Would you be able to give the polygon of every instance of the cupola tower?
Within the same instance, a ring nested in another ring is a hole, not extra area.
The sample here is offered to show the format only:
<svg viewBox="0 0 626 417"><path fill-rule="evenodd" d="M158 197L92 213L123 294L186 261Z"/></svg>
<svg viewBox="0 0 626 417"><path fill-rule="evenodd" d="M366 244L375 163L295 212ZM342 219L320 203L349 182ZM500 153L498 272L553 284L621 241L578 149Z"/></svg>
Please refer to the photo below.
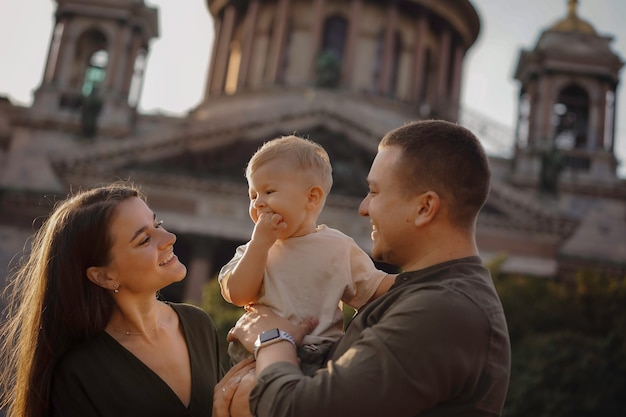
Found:
<svg viewBox="0 0 626 417"><path fill-rule="evenodd" d="M69 128L77 128L97 119L98 129L113 136L125 136L132 128L137 104L141 90L144 67L150 40L158 35L158 23L157 10L146 6L142 0L57 0L58 6L42 82L36 92L30 115L33 122L52 123Z"/></svg>

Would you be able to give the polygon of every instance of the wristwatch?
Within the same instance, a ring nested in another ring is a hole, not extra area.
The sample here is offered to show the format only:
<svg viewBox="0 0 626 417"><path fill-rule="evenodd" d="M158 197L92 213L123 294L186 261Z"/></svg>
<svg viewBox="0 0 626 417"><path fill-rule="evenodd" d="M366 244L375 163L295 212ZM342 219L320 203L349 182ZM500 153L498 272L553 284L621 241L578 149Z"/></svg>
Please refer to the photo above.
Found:
<svg viewBox="0 0 626 417"><path fill-rule="evenodd" d="M266 346L282 341L287 341L291 343L296 348L296 343L294 338L288 333L277 328L268 330L261 333L257 338L254 345L254 356L256 360L259 349Z"/></svg>

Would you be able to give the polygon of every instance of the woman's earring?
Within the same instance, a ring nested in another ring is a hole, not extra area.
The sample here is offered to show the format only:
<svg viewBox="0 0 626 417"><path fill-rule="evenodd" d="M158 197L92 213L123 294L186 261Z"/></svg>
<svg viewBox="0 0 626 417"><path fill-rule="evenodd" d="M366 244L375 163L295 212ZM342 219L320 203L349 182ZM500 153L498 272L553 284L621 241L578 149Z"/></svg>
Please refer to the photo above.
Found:
<svg viewBox="0 0 626 417"><path fill-rule="evenodd" d="M119 293L118 284L114 284L114 288L113 292L116 294L118 294Z"/></svg>

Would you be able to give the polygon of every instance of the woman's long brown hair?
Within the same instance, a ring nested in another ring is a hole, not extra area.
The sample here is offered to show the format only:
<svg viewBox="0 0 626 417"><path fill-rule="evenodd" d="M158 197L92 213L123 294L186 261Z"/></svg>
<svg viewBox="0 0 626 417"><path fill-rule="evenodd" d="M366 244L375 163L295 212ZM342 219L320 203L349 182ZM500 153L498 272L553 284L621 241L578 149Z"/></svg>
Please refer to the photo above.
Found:
<svg viewBox="0 0 626 417"><path fill-rule="evenodd" d="M60 357L77 344L103 331L109 321L114 301L108 291L92 283L86 276L87 267L106 265L109 260L111 244L109 232L112 217L119 203L131 197L143 197L139 190L131 183L117 183L111 185L77 193L58 204L47 219L32 238L28 255L17 271L11 276L6 292L8 303L4 320L1 326L2 333L0 367L0 405L7 407L8 417L42 417L48 414L50 386L54 367Z"/></svg>

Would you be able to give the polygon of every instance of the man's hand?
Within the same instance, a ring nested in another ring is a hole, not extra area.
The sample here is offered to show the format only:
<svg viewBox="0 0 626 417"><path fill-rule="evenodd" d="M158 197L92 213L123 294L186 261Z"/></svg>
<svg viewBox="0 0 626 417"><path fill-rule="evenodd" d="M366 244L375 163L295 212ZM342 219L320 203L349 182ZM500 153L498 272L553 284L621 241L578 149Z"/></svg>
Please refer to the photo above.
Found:
<svg viewBox="0 0 626 417"><path fill-rule="evenodd" d="M227 341L239 340L248 351L254 352L254 344L259 334L267 330L278 328L289 333L295 340L297 345L301 345L302 341L306 335L313 331L318 323L317 318L308 318L298 325L294 325L290 321L275 314L269 307L261 305L249 305L245 307L246 312L237 322L235 327L231 328L227 336Z"/></svg>

